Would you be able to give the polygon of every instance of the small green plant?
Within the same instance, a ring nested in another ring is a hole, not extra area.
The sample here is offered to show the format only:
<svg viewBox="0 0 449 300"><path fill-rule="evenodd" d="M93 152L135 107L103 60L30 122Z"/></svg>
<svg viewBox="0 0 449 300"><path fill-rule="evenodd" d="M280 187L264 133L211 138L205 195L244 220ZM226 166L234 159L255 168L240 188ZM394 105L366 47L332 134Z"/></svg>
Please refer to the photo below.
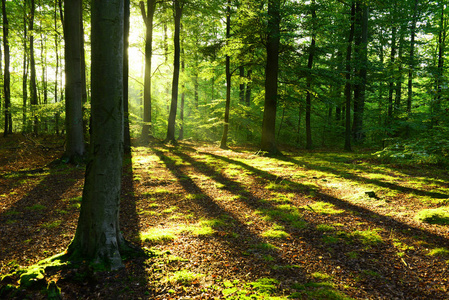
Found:
<svg viewBox="0 0 449 300"><path fill-rule="evenodd" d="M52 221L41 224L40 228L41 227L46 229L50 229L55 228L61 225L62 221L60 220L55 220L57 221Z"/></svg>
<svg viewBox="0 0 449 300"><path fill-rule="evenodd" d="M416 217L419 221L431 224L448 225L449 225L449 211L448 207L439 207L441 208L431 209L426 209L422 210L418 213Z"/></svg>
<svg viewBox="0 0 449 300"><path fill-rule="evenodd" d="M324 224L318 224L316 227L317 230L320 231L327 232L336 230L334 229L336 228L330 225Z"/></svg>

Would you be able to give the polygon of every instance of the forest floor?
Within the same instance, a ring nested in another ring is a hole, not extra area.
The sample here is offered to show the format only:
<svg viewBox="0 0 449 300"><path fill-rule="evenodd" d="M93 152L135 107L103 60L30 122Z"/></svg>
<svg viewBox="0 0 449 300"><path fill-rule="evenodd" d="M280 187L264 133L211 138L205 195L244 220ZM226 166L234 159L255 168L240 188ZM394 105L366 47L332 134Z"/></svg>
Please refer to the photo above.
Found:
<svg viewBox="0 0 449 300"><path fill-rule="evenodd" d="M420 222L420 215L438 223L449 223L442 213L449 206L449 175L444 168L436 166L382 164L371 152L350 153L331 151L307 151L284 149L284 157L271 158L255 155L256 149L235 147L231 150L223 150L213 145L185 142L172 146L159 143L134 147L132 157L125 160L122 189L121 228L126 239L146 250L147 256L126 258L124 269L113 272L72 265L44 269L38 285L16 287L22 270L65 250L73 237L76 228L84 180L84 167L51 162L62 156L63 141L56 137L41 137L36 141L18 134L0 141L0 275L16 273L2 278L0 298L33 299L51 298L52 284L44 293L47 283L54 282L61 291L62 299L368 299L449 299L449 226Z"/></svg>

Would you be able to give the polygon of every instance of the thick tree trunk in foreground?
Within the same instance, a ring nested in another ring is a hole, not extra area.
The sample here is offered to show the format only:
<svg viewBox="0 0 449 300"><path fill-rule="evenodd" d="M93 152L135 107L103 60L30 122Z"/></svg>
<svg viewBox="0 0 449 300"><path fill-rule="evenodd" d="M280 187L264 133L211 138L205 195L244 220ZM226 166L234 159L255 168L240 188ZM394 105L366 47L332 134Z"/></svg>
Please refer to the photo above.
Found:
<svg viewBox="0 0 449 300"><path fill-rule="evenodd" d="M279 54L280 38L280 0L269 0L268 5L268 16L267 39L266 50L267 48L267 61L265 73L265 96L261 143L261 150L273 154L280 153L276 145L275 130L276 118L277 102L278 92L277 94L278 84Z"/></svg>
<svg viewBox="0 0 449 300"><path fill-rule="evenodd" d="M165 140L167 142L175 142L175 129L178 100L179 79L180 67L180 32L183 3L179 3L183 0L174 0L174 19L175 23L174 40L174 69L172 87L172 96L169 116L168 123L167 136Z"/></svg>
<svg viewBox="0 0 449 300"><path fill-rule="evenodd" d="M66 84L65 95L66 99L65 103L66 117L66 148L64 156L69 162L75 162L83 158L85 154L85 149L83 127L82 98L82 51L80 44L82 37L81 27L79 23L81 20L82 4L82 0L64 0L65 10L64 24L65 50L65 64Z"/></svg>
<svg viewBox="0 0 449 300"><path fill-rule="evenodd" d="M129 99L128 95L129 87L128 81L129 73L129 54L128 50L129 46L130 20L130 0L124 0L124 43L123 66L123 84L124 106L124 154L131 154L131 139L130 132L129 109Z"/></svg>
<svg viewBox="0 0 449 300"><path fill-rule="evenodd" d="M125 247L125 242L120 232L119 223L119 211L123 147L123 36L124 28L123 24L124 10L123 0L92 1L92 131L89 157L89 161L87 166L83 198L76 234L68 249L68 255L73 260L85 260L97 263L104 263L112 269L123 267L120 251Z"/></svg>

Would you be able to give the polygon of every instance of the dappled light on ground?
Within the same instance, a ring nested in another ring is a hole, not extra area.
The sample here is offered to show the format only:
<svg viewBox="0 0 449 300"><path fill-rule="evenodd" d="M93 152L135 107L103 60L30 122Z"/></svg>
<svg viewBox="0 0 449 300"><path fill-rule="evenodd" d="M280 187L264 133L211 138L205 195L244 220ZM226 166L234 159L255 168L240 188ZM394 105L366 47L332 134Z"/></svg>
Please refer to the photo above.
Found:
<svg viewBox="0 0 449 300"><path fill-rule="evenodd" d="M431 224L420 216L433 209L446 209L449 199L448 176L432 165L427 168L383 165L369 154L327 153L290 153L278 158L261 157L242 149L224 151L213 146L185 143L173 146L154 143L147 147L134 147L132 156L124 167L121 220L124 235L130 241L150 251L151 257L127 260L125 269L114 275L106 273L104 281L92 274L74 280L61 278L59 286L69 299L82 296L84 291L95 292L102 297L111 296L124 299L179 299L185 297L201 299L221 298L236 299L266 299L270 297L277 299L446 299L448 294L449 234L448 226L443 223ZM1 257L2 275L20 266L25 266L56 253L65 247L72 237L81 195L82 173L79 169L48 167L38 183L35 175L1 166L2 178L0 226L5 247ZM13 236L21 222L30 222L28 226L39 226L40 235L28 230L20 231L21 240L7 241L4 235ZM40 217L38 224L33 222L24 206L37 208ZM34 182L31 189L21 188L19 181ZM38 249L43 249L26 255L16 250ZM45 194L44 183L56 192ZM92 276L97 279L94 285L88 283Z"/></svg>

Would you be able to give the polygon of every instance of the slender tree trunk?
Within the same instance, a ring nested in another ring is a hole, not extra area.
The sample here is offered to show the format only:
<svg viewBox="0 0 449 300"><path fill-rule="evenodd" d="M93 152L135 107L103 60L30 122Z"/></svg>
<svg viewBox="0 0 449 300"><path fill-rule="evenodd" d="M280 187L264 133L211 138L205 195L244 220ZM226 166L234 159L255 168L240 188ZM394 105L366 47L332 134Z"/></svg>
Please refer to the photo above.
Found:
<svg viewBox="0 0 449 300"><path fill-rule="evenodd" d="M183 81L181 87L182 91L181 92L181 98L180 117L180 128L178 140L183 140L184 138L184 131L185 125L184 121L185 111L185 81ZM185 61L184 48L182 45L181 52L182 56L181 65L181 71L183 75L185 72Z"/></svg>
<svg viewBox="0 0 449 300"><path fill-rule="evenodd" d="M23 104L22 111L22 132L28 132L27 104L28 100L28 90L27 86L28 80L28 47L27 43L28 39L27 8L26 1L24 1L24 11L23 22L24 28L23 45L23 62L22 85L22 106Z"/></svg>
<svg viewBox="0 0 449 300"><path fill-rule="evenodd" d="M265 72L265 97L262 129L261 150L269 153L270 154L277 154L279 151L276 145L275 129L278 92L279 51L280 43L280 0L268 0L268 16L267 39L266 49L267 53L267 60Z"/></svg>
<svg viewBox="0 0 449 300"><path fill-rule="evenodd" d="M119 213L123 151L123 86L124 22L124 9L123 0L92 1L92 129L89 160L86 170L86 176L83 194L83 199L75 236L68 248L68 257L73 260L85 260L107 265L112 269L117 269L123 267L121 253L127 245L120 231L119 220Z"/></svg>
<svg viewBox="0 0 449 300"><path fill-rule="evenodd" d="M42 72L41 76L42 80L41 84L42 88L42 94L43 98L42 102L43 106L48 104L48 93L47 72L47 61L46 40L44 44L44 36L41 32L41 68L42 66L41 72ZM45 115L44 117L43 124L43 130L48 133L48 119Z"/></svg>
<svg viewBox="0 0 449 300"><path fill-rule="evenodd" d="M124 154L131 154L131 141L130 130L129 107L129 94L128 96L129 88L128 80L129 74L129 44L130 22L130 0L124 0L124 37L123 70L123 92L124 100L123 98L124 106Z"/></svg>
<svg viewBox="0 0 449 300"><path fill-rule="evenodd" d="M12 134L12 127L11 104L10 81L10 73L9 69L10 65L10 59L9 36L9 26L7 13L6 8L6 0L2 0L2 5L3 27L3 36L4 58L4 80L3 84L4 92L4 101L5 105L4 109L5 115L5 121L4 136L7 136L8 134Z"/></svg>
<svg viewBox="0 0 449 300"><path fill-rule="evenodd" d="M390 125L393 119L393 114L394 106L393 99L395 76L391 75L389 86L388 108L387 118L388 122ZM395 25L394 27L393 25L392 30L391 50L390 55L390 64L392 67L395 65L396 47L396 33L397 29ZM393 73L394 75L394 70Z"/></svg>
<svg viewBox="0 0 449 300"><path fill-rule="evenodd" d="M226 54L226 72L225 70L226 76L226 98L225 111L224 120L223 133L221 141L220 148L224 149L228 148L227 144L227 140L229 127L230 103L231 99L231 81L230 60L230 56ZM231 18L231 0L228 0L227 4L226 15L226 34L227 44L230 37L230 32L231 24L230 26Z"/></svg>
<svg viewBox="0 0 449 300"><path fill-rule="evenodd" d="M351 19L350 24L351 22L347 45L346 58L346 74L345 97L346 101L345 106L345 144L344 149L347 151L352 151L351 142L351 98L352 86L350 81L351 79L351 67L352 45L354 37L355 25L355 3L353 0L351 7Z"/></svg>
<svg viewBox="0 0 449 300"><path fill-rule="evenodd" d="M356 142L361 142L365 138L364 134L363 123L366 91L367 69L368 61L367 57L368 33L368 28L369 10L368 6L359 0L356 4L356 29L355 46L356 64L355 71L357 78L357 82L354 86L354 103L353 126L353 137Z"/></svg>
<svg viewBox="0 0 449 300"><path fill-rule="evenodd" d="M245 103L245 84L243 80L244 80L245 74L245 70L244 66L240 66L239 69L239 76L240 81L239 88L239 97L240 103Z"/></svg>
<svg viewBox="0 0 449 300"><path fill-rule="evenodd" d="M247 72L247 79L248 81L246 85L245 96L245 102L248 107L250 106L251 102L252 84L251 82L252 78L252 71L250 68Z"/></svg>
<svg viewBox="0 0 449 300"><path fill-rule="evenodd" d="M439 116L441 108L441 102L443 89L444 71L444 58L445 50L446 32L445 11L446 5L441 3L440 27L438 37L438 48L437 69L437 73L435 82L436 94L435 101L431 106L432 114L432 118L431 127L439 125Z"/></svg>
<svg viewBox="0 0 449 300"><path fill-rule="evenodd" d="M76 163L85 156L85 152L84 134L83 127L82 98L82 55L81 47L79 47L82 33L79 23L82 6L82 0L64 0L65 40L65 63L66 85L65 91L66 113L66 148L64 156L70 163Z"/></svg>
<svg viewBox="0 0 449 300"><path fill-rule="evenodd" d="M58 22L57 11L58 1L55 1L54 23L55 34L54 35L56 63L55 72L54 96L54 100L56 104L58 101L58 97L59 71L59 41ZM60 117L59 112L58 110L55 114L55 132L58 136L59 134L59 121Z"/></svg>
<svg viewBox="0 0 449 300"><path fill-rule="evenodd" d="M404 28L401 27L400 32L398 50L398 58L397 62L398 66L398 73L396 79L395 95L394 106L394 111L396 116L399 116L401 112L402 98L402 89L403 73L402 75L403 70L403 66L402 62L403 58L404 38Z"/></svg>
<svg viewBox="0 0 449 300"><path fill-rule="evenodd" d="M143 120L142 134L141 136L143 141L147 142L149 138L153 136L152 127L152 100L151 96L152 90L151 82L152 56L153 24L154 15L156 7L156 0L147 0L147 13L145 10L145 5L143 1L140 1L141 14L146 26L145 53L145 65L144 88L144 102L143 111L144 109Z"/></svg>
<svg viewBox="0 0 449 300"><path fill-rule="evenodd" d="M165 141L168 142L176 142L175 135L175 128L178 100L179 79L180 67L180 32L182 13L184 2L180 2L184 0L173 0L174 8L175 31L174 32L174 67L172 87L172 96L169 115L168 124L167 135Z"/></svg>
<svg viewBox="0 0 449 300"><path fill-rule="evenodd" d="M413 96L413 82L415 63L415 48L416 26L417 22L418 4L419 0L415 0L414 3L414 7L412 25L411 29L410 48L409 60L408 85L407 109L407 113L411 113L412 104Z"/></svg>
<svg viewBox="0 0 449 300"><path fill-rule="evenodd" d="M38 136L38 124L39 120L36 112L38 103L37 85L36 80L36 66L35 62L34 43L34 36L33 32L34 28L35 4L35 0L31 0L30 14L29 21L30 42L29 46L30 52L30 84L31 108L33 119L33 133Z"/></svg>
<svg viewBox="0 0 449 300"><path fill-rule="evenodd" d="M312 36L311 44L309 50L308 64L307 66L310 72L307 78L307 82L306 87L307 85L306 106L306 149L312 149L312 141L311 120L311 116L312 106L311 99L312 95L311 91L312 85L312 74L311 74L313 66L315 52L316 38L315 26L316 20L316 14L315 5L316 5L314 0L312 0L311 4L312 26L312 32L311 36Z"/></svg>

